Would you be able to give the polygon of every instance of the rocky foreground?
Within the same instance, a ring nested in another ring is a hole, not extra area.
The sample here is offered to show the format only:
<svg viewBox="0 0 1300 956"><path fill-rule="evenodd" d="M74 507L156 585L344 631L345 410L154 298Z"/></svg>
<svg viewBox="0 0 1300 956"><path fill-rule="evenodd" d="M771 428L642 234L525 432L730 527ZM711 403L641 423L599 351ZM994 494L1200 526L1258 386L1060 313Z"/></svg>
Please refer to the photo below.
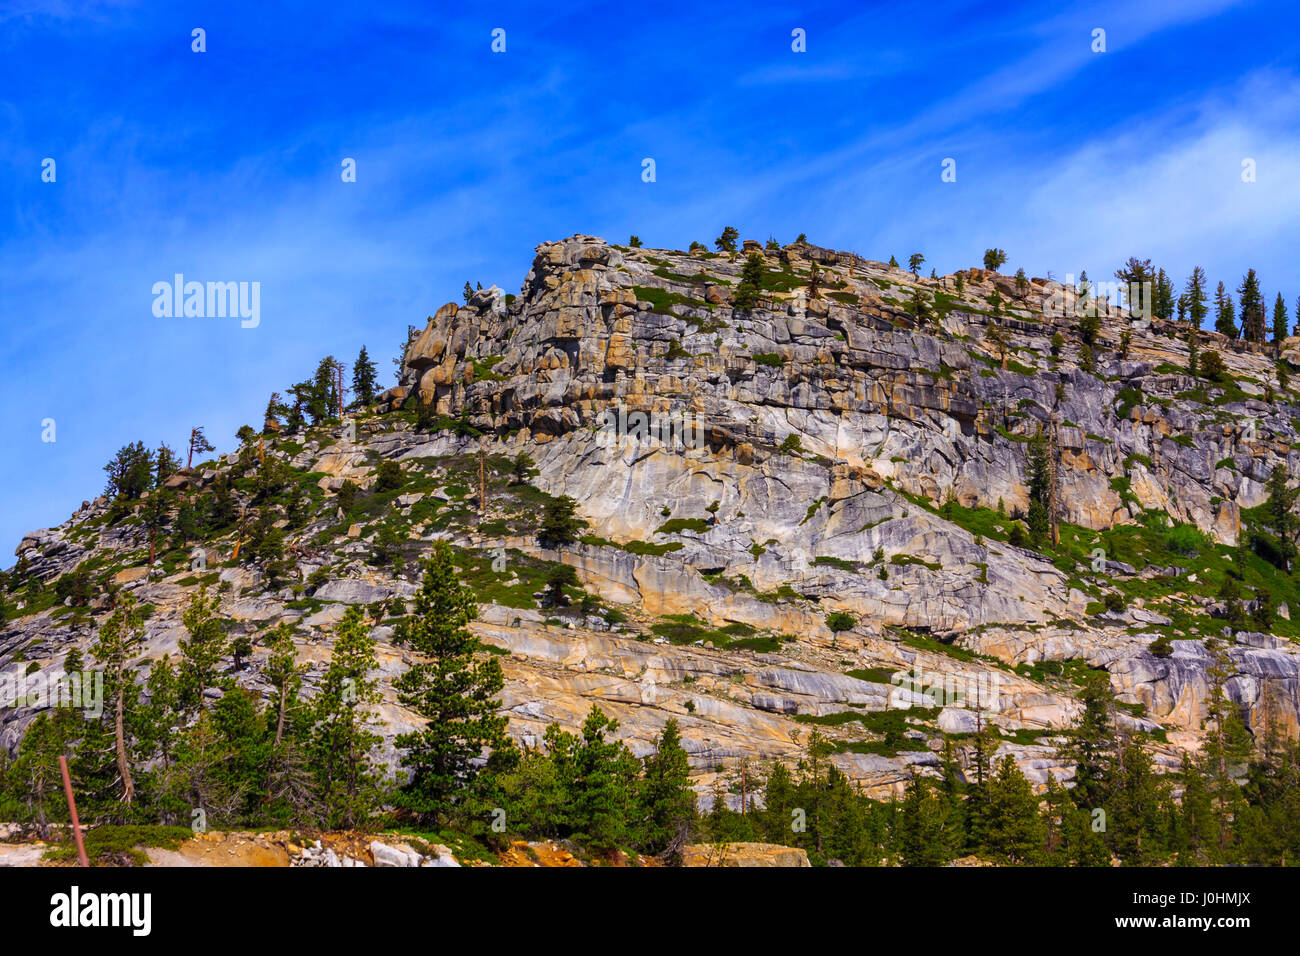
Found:
<svg viewBox="0 0 1300 956"><path fill-rule="evenodd" d="M1071 290L1041 278L1023 284L984 269L933 278L803 243L763 250L765 277L757 306L735 308L745 256L621 247L581 235L542 245L518 296L492 288L440 309L409 342L398 385L344 423L290 430L276 420L238 451L176 474L169 483L180 494L201 495L224 483L242 506L253 503L244 475L259 456L277 459L311 504L306 517L277 516L293 571L281 580L258 554L234 554L241 532L233 528L197 544L165 549L149 567L149 536L136 516L109 522L110 501L89 501L63 525L27 535L16 550L33 576L48 584L78 568L149 606L146 659L177 653L183 605L204 585L254 648L237 681L264 692L262 634L291 620L309 694L328 657L333 627L349 605L365 605L380 648L384 752L394 765L393 736L416 726L390 689L409 652L390 642L430 541L451 541L482 604L474 631L501 655L511 735L533 745L550 722L576 729L594 701L621 723L617 735L642 756L671 716L679 722L701 800L739 800L748 766L800 759L815 728L831 739L834 764L874 796L896 794L912 773L935 769L946 742L965 758L971 736L986 723L1033 783L1073 774L1056 747L1078 712L1079 674L1103 668L1116 692L1125 731L1142 737L1166 769L1199 747L1211 682L1208 637L1226 637L1227 692L1257 735L1300 730L1300 669L1287 580L1238 560L1276 464L1300 471L1300 400L1275 380L1277 362L1300 362L1290 339L1279 353L1200 332L1198 350L1219 352L1228 371L1213 382L1190 372L1186 327L1160 318L1146 324L1111 306L1091 344L1050 305ZM20 607L0 631L0 676L56 678L73 648L85 654L108 606L104 599ZM1036 551L1017 532L1029 505L1027 447L1040 433L1051 437L1062 545ZM1229 622L1219 586L1236 561L1247 597L1266 580L1277 612L1269 627ZM578 542L545 549L535 535L546 502L571 495L588 527ZM590 601L550 607L541 585L554 563L571 565ZM13 751L39 705L0 711L0 743ZM1200 533L1193 547L1172 551L1163 531L1184 525ZM377 487L382 463L401 465L401 487ZM521 452L534 462L525 482L511 471ZM361 490L353 508L339 507L347 483ZM826 621L840 611L853 626L834 632ZM918 290L932 313L917 321Z"/></svg>
<svg viewBox="0 0 1300 956"><path fill-rule="evenodd" d="M213 831L167 842L166 846L139 844L113 858L98 858L91 862L101 865L127 864L168 867L457 868L464 866L493 866L530 868L581 867L594 863L589 857L574 854L578 848L550 841L513 841L498 852L469 852L399 834L370 834L357 831L267 832ZM761 843L733 843L729 844L691 844L683 847L681 865L688 867L809 867L808 855L801 849ZM69 866L76 862L66 852L70 833L62 831L52 843L24 836L13 828L0 826L0 867ZM659 866L654 858L633 858L620 854L595 861L600 865Z"/></svg>

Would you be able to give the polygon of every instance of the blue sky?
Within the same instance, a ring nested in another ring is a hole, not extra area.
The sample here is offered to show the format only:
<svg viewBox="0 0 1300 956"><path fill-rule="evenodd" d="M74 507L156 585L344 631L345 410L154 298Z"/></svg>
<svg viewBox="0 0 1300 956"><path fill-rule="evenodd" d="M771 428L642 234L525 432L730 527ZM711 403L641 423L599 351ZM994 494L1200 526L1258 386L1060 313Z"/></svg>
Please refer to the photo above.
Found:
<svg viewBox="0 0 1300 956"><path fill-rule="evenodd" d="M258 425L269 393L307 376L326 352L350 361L365 343L391 385L391 359L406 333L471 280L517 292L538 243L580 232L678 249L735 224L746 238L811 241L881 259L921 251L942 273L976 264L988 245L1007 249L1010 269L1108 277L1129 254L1152 258L1181 282L1196 264L1234 288L1247 268L1257 268L1267 297L1300 295L1294 255L1300 236L1300 17L1291 3L1164 2L1080 5L1063 12L1056 3L804 4L498 4L461 13L429 3L158 3L0 0L0 404L0 565L25 531L58 523L103 488L102 464L126 441L181 445L197 423L227 452L241 423ZM196 280L261 282L261 325L245 330L237 319L154 317L152 285L179 272ZM356 159L357 182L340 181L343 158ZM506 53L490 51L492 29L506 30ZM957 182L941 182L941 162L956 159ZM206 53L191 52L193 28L206 30ZM1241 182L1241 161L1256 160L1257 181ZM657 182L641 181L643 158L655 159ZM41 182L44 158L56 160L56 182ZM791 51L793 29L806 31L806 53ZM1091 51L1095 28L1106 30L1106 53ZM41 441L45 418L56 420L56 442Z"/></svg>

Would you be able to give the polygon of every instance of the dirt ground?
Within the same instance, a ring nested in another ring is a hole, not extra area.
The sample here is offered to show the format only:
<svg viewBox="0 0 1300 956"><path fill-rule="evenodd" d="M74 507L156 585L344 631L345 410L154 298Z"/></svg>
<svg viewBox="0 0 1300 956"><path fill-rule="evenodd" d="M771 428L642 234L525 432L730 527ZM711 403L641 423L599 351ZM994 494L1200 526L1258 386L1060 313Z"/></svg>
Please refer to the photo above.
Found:
<svg viewBox="0 0 1300 956"><path fill-rule="evenodd" d="M290 855L285 847L244 838L237 834L218 834L219 839L211 840L201 837L185 842L176 851L150 847L145 851L152 866L204 867L290 867Z"/></svg>

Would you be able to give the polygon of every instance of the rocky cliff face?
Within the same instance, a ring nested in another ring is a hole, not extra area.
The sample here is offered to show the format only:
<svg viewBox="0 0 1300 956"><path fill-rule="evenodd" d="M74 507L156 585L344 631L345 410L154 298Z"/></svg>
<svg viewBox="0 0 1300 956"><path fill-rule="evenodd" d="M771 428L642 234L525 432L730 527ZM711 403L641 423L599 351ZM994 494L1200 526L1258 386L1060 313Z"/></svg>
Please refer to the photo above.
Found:
<svg viewBox="0 0 1300 956"><path fill-rule="evenodd" d="M1289 576L1272 574L1244 543L1274 466L1296 465L1297 410L1274 368L1300 354L1239 346L1202 331L1197 347L1220 352L1228 371L1214 381L1192 374L1185 326L1108 308L1091 343L1052 306L1074 291L1042 278L1023 284L983 269L929 280L881 263L805 244L725 255L618 247L591 236L543 244L517 297L493 288L440 308L406 349L400 383L349 425L267 435L263 453L283 462L313 501L307 519L283 519L298 584L275 582L257 559L229 560L237 530L212 537L207 578L167 556L151 571L139 523L107 520L108 502L89 503L62 527L28 535L17 549L34 575L49 582L79 566L151 603L148 656L176 651L182 603L201 582L220 588L224 612L253 637L284 617L298 622L301 659L322 662L345 604L368 604L384 654L386 740L412 726L388 690L406 652L389 644L394 598L413 593L416 556L434 538L453 541L484 600L477 633L506 654L504 707L516 736L532 741L550 721L576 727L593 701L621 721L620 736L643 753L670 715L680 721L704 793L749 761L794 760L819 722L847 775L884 794L988 720L1032 780L1071 774L1053 747L1076 714L1079 675L1102 667L1123 705L1119 718L1170 767L1198 743L1209 687L1207 637L1223 637L1232 675L1226 689L1259 734L1269 723L1294 736L1300 723L1300 658L1291 639ZM57 672L70 648L89 645L101 610L57 606L11 620L0 635L0 673ZM1038 434L1049 438L1062 543L1042 551L1024 546L1018 519L1029 509L1028 448ZM1229 627L1216 591L1230 569L1242 572L1247 599L1269 585L1277 623ZM590 532L574 545L547 551L533 535L545 499L572 495ZM538 597L541 568L570 563L592 599L586 611L548 609ZM181 477L193 494L254 468L257 443ZM335 495L346 480L370 490L382 461L401 463L407 484L396 492L361 493L359 509L341 517ZM757 306L735 308L747 252L765 257ZM12 748L33 709L7 709L2 741ZM530 487L509 479L510 460L523 451L536 463ZM261 687L259 646L241 682ZM852 628L832 632L827 616L851 614ZM489 494L479 513L479 451ZM395 537L402 562L377 557Z"/></svg>

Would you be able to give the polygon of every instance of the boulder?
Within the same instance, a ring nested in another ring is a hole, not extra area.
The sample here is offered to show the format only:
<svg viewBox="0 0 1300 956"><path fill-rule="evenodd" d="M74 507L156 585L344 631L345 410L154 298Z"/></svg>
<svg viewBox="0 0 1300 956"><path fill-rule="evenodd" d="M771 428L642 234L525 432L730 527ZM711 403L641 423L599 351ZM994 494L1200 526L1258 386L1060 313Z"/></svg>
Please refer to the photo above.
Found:
<svg viewBox="0 0 1300 956"><path fill-rule="evenodd" d="M394 592L388 587L354 579L336 579L327 582L316 589L312 596L321 601L349 604L369 604L389 598Z"/></svg>
<svg viewBox="0 0 1300 956"><path fill-rule="evenodd" d="M393 846L377 841L372 841L369 846L375 867L420 867L422 859L422 855L405 844Z"/></svg>
<svg viewBox="0 0 1300 956"><path fill-rule="evenodd" d="M150 569L146 566L141 566L124 569L114 574L112 581L115 586L123 586L135 583L146 579L149 575Z"/></svg>

